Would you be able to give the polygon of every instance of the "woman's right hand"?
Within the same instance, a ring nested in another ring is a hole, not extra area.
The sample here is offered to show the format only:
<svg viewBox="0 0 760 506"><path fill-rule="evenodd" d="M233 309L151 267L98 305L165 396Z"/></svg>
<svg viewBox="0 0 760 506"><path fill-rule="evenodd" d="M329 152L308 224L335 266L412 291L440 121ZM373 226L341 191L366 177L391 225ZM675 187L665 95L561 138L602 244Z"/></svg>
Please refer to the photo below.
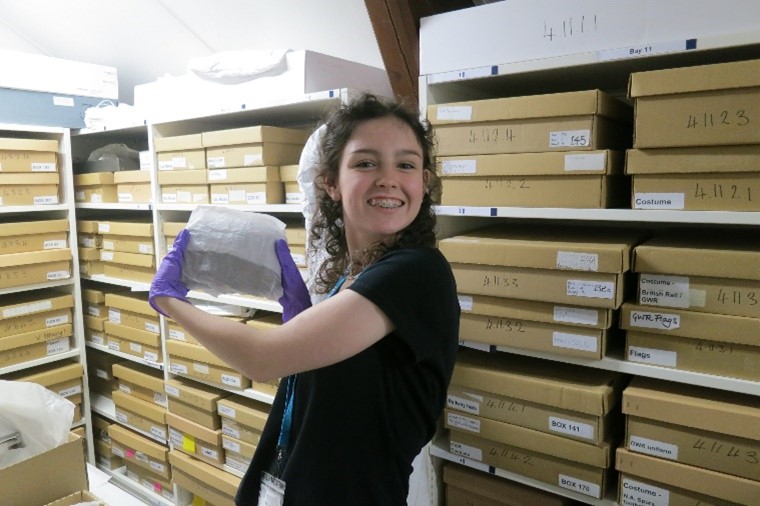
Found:
<svg viewBox="0 0 760 506"><path fill-rule="evenodd" d="M186 229L182 229L177 236L172 246L162 260L157 272L152 281L150 286L149 297L149 303L153 309L165 316L168 316L156 305L155 297L171 297L188 302L187 297L188 289L182 281L182 271L184 260L184 254L190 239L190 232Z"/></svg>
<svg viewBox="0 0 760 506"><path fill-rule="evenodd" d="M281 269L281 282L283 290L283 295L278 301L283 307L282 319L283 323L288 321L304 310L311 306L311 299L307 288L300 272L293 259L286 241L281 239L276 241L275 246L275 250Z"/></svg>

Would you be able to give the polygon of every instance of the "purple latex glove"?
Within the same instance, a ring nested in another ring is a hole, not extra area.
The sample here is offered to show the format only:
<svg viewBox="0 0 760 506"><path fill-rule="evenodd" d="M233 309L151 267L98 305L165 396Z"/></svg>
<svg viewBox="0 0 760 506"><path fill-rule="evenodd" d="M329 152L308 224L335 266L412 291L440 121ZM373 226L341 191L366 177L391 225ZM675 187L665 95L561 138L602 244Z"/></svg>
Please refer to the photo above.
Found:
<svg viewBox="0 0 760 506"><path fill-rule="evenodd" d="M162 260L157 272L151 282L149 294L149 303L152 308L158 312L165 315L154 303L154 298L158 296L164 296L171 297L188 302L186 296L189 290L181 280L185 251L190 240L190 232L186 229L182 229L177 236L172 246Z"/></svg>
<svg viewBox="0 0 760 506"><path fill-rule="evenodd" d="M281 282L283 290L283 296L277 301L282 305L283 309L282 321L284 323L288 321L304 310L311 306L311 299L300 272L294 262L286 241L281 239L275 242L275 251L281 267Z"/></svg>

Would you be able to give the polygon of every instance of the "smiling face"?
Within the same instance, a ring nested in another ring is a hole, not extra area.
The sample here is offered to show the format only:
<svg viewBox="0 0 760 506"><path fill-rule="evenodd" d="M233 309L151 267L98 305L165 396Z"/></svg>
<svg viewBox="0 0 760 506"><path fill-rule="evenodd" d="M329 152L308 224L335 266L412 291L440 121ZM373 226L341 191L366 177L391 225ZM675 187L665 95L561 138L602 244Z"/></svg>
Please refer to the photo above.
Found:
<svg viewBox="0 0 760 506"><path fill-rule="evenodd" d="M423 167L423 154L422 149L413 131L406 123L392 116L364 121L356 127L342 153L338 178L334 185L327 185L326 189L331 198L342 203L344 224L347 243L350 252L361 250L381 241L386 241L410 224L418 214L426 186L427 172Z"/></svg>

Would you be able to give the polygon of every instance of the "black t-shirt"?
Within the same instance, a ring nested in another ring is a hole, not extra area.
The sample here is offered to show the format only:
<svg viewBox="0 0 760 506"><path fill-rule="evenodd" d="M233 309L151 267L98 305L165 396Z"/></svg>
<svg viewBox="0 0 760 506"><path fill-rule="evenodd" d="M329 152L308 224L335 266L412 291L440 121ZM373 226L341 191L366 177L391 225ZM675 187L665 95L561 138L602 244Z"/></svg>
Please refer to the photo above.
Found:
<svg viewBox="0 0 760 506"><path fill-rule="evenodd" d="M454 279L447 261L435 248L410 248L390 252L366 269L349 287L377 305L394 324L395 330L361 353L334 365L298 374L295 391L293 420L288 459L281 478L286 482L285 505L405 505L413 460L434 434L437 420L445 404L446 394L457 352L460 314ZM261 474L272 462L280 429L287 381L283 378L251 465L238 491L237 505L256 505Z"/></svg>

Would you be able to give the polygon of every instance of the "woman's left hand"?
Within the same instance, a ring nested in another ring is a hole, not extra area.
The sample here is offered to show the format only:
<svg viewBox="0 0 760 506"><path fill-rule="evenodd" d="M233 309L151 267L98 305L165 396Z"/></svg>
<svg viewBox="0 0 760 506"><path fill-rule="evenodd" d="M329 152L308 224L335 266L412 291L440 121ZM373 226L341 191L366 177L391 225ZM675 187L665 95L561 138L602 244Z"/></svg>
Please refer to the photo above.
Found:
<svg viewBox="0 0 760 506"><path fill-rule="evenodd" d="M282 319L283 323L288 321L307 308L311 307L311 300L308 290L301 274L293 259L287 244L285 240L280 239L275 242L275 251L281 267L281 282L283 290L283 296L277 301L283 306L283 312Z"/></svg>

